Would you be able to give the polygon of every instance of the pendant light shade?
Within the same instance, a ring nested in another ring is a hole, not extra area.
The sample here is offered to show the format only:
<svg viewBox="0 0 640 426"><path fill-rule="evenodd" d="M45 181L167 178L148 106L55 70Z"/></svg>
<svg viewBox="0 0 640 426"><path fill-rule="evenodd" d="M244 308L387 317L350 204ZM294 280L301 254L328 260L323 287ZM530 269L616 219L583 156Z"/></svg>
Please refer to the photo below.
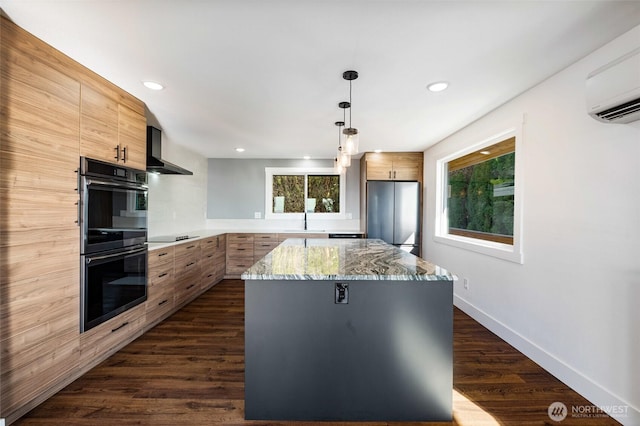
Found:
<svg viewBox="0 0 640 426"><path fill-rule="evenodd" d="M344 146L343 148L348 155L353 155L359 153L359 136L358 129L352 128L345 128L343 131L346 137L344 142Z"/></svg>
<svg viewBox="0 0 640 426"><path fill-rule="evenodd" d="M347 168L351 165L351 158L349 154L347 154L342 145L341 140L341 128L345 125L344 121L338 121L334 123L338 128L338 140L337 161L343 170Z"/></svg>
<svg viewBox="0 0 640 426"><path fill-rule="evenodd" d="M342 131L345 136L344 151L349 155L353 155L359 153L359 134L358 130L352 126L352 81L358 78L358 74L357 71L350 70L343 73L343 78L349 82L349 126Z"/></svg>
<svg viewBox="0 0 640 426"><path fill-rule="evenodd" d="M351 156L348 154L341 148L341 152L339 156L340 160L341 163L344 168L346 168L350 167L351 163Z"/></svg>

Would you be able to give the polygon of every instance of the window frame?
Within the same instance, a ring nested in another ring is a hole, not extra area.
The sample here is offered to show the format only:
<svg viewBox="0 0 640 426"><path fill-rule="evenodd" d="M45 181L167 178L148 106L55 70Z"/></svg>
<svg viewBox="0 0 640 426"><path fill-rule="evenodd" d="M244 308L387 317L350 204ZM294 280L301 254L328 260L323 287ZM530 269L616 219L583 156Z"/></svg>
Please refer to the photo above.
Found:
<svg viewBox="0 0 640 426"><path fill-rule="evenodd" d="M437 243L445 244L502 259L522 264L524 260L522 249L522 206L523 194L522 145L522 130L521 125L498 133L472 145L436 160L436 210L433 239ZM474 152L514 137L515 139L514 202L513 228L513 244L485 239L474 238L472 233L476 231L450 233L448 221L448 163L454 161Z"/></svg>
<svg viewBox="0 0 640 426"><path fill-rule="evenodd" d="M346 174L344 171L340 173L336 173L332 167L314 167L310 168L292 167L265 167L265 219L303 220L305 212L295 213L273 213L273 175L303 175L305 178L305 207L307 198L308 175L335 175L340 176L340 196L339 200L340 208L340 212L329 213L325 212L311 213L306 213L308 219L337 220L346 218L346 207L345 203L346 195Z"/></svg>

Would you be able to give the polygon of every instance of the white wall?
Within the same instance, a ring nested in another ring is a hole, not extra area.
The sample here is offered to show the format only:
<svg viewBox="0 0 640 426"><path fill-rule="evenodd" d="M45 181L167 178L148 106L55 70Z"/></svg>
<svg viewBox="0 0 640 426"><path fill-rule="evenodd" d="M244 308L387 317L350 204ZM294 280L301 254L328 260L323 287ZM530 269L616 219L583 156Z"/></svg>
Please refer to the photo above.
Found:
<svg viewBox="0 0 640 426"><path fill-rule="evenodd" d="M524 264L516 264L433 241L435 210L426 208L424 244L426 257L461 277L454 287L456 305L517 348L596 405L621 405L626 412L613 416L626 425L640 425L640 122L624 125L602 124L590 118L585 111L585 77L594 69L640 46L639 26L436 145L425 152L425 206L435 206L435 164L436 160L517 124L525 117L522 149L517 154L518 167L524 167L523 196L523 242ZM462 288L462 277L470 278L470 289Z"/></svg>
<svg viewBox="0 0 640 426"><path fill-rule="evenodd" d="M195 231L206 228L207 189L207 171L208 167L206 158L172 142L163 134L163 146L162 155L164 159L189 170L193 172L193 175L164 175L148 174L149 187L148 206L149 220L148 218L149 237Z"/></svg>

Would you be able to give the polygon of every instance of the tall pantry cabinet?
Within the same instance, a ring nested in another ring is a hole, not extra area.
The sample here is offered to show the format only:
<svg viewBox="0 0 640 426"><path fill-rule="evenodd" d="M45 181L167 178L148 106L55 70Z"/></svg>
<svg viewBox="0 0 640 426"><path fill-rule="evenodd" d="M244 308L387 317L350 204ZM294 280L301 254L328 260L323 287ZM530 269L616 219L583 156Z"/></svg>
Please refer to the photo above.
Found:
<svg viewBox="0 0 640 426"><path fill-rule="evenodd" d="M11 423L93 366L90 362L81 362L82 343L79 332L79 245L77 175L80 155L107 156L107 149L100 151L90 145L101 138L110 150L111 162L144 169L146 160L146 122L143 103L100 77L15 25L3 14L0 24L0 222L1 226L0 261L0 418ZM105 121L102 107L92 102L96 93L111 102L113 113ZM128 153L121 153L125 145Z"/></svg>

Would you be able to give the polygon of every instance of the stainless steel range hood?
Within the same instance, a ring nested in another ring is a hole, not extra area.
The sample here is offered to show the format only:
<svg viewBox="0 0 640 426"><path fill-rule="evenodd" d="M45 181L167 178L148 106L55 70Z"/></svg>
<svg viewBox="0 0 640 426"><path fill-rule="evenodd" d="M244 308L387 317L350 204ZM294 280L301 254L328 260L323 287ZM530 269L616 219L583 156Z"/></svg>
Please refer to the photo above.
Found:
<svg viewBox="0 0 640 426"><path fill-rule="evenodd" d="M167 174L194 175L192 172L162 159L161 154L162 150L161 141L161 130L151 126L147 126L147 171L152 173Z"/></svg>

